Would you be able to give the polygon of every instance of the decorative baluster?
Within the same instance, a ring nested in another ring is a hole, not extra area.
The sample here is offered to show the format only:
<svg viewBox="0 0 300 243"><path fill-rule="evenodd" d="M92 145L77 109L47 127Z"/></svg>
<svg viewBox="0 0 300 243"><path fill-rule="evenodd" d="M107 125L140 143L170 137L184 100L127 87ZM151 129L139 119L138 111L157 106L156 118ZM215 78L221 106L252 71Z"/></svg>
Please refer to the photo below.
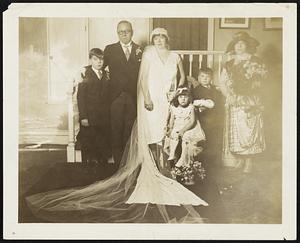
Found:
<svg viewBox="0 0 300 243"><path fill-rule="evenodd" d="M207 66L210 68L214 67L213 66L213 55L212 54L208 54L207 57Z"/></svg>
<svg viewBox="0 0 300 243"><path fill-rule="evenodd" d="M73 107L73 86L72 84L67 93L68 101L68 134L69 140L67 148L67 162L75 162L75 149L74 130L74 123L73 116L74 118Z"/></svg>
<svg viewBox="0 0 300 243"><path fill-rule="evenodd" d="M199 70L202 66L203 55L201 54L199 54Z"/></svg>
<svg viewBox="0 0 300 243"><path fill-rule="evenodd" d="M189 54L189 76L192 76L192 66L193 58L193 54Z"/></svg>
<svg viewBox="0 0 300 243"><path fill-rule="evenodd" d="M222 65L222 54L219 54L218 57L218 71L219 81L220 79Z"/></svg>
<svg viewBox="0 0 300 243"><path fill-rule="evenodd" d="M199 55L199 68L201 68L203 61L205 55L207 58L207 67L212 68L213 68L219 72L219 78L222 66L224 52L222 51L213 51L209 50L205 51L185 51L179 50L173 52L178 53L183 60L186 54L187 55L189 56L189 66L188 75L190 76L192 75L193 67L193 55ZM218 61L218 65L217 63ZM215 69L214 67L215 65Z"/></svg>

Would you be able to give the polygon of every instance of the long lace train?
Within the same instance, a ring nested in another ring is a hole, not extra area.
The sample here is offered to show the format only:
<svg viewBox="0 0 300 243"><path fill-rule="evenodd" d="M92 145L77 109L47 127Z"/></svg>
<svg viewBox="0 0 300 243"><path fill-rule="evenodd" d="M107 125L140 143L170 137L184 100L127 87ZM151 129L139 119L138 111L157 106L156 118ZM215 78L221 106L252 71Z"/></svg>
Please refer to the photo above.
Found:
<svg viewBox="0 0 300 243"><path fill-rule="evenodd" d="M147 222L193 222L202 223L203 220L195 209L191 205L184 205L185 211L180 207L171 207L167 208L166 205L146 202L142 203L133 203L128 201L129 197L134 198L132 193L139 181L148 179L140 175L141 169L141 163L138 163L136 150L138 145L137 136L137 126L135 123L131 137L126 147L119 170L111 177L102 181L95 182L91 185L79 188L52 191L33 195L26 198L27 203L35 216L50 222L62 222L66 223L77 222L87 223L98 222L108 222L125 223L132 222L136 223ZM161 191L157 188L150 187L157 191L156 197L165 204L165 200L169 201L174 205L179 203L172 203L172 199L180 201L185 195L180 195L180 190L176 195L166 196L160 199ZM176 182L168 178L164 177L166 181L174 182L176 186L182 187L190 193L192 193ZM136 163L125 163L125 160L130 161ZM203 200L199 204L207 205ZM172 195L173 188L169 188ZM144 198L140 194L138 198ZM152 179L157 179L157 175ZM148 197L144 197L146 201ZM145 193L149 192L149 189Z"/></svg>

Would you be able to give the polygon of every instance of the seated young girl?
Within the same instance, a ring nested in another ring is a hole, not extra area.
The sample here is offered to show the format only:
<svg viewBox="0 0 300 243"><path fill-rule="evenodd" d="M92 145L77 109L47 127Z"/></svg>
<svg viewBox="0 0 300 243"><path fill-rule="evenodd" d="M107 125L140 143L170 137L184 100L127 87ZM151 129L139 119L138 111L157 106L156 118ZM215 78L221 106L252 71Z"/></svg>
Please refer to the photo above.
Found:
<svg viewBox="0 0 300 243"><path fill-rule="evenodd" d="M205 135L199 121L196 119L195 110L188 88L179 88L174 98L171 102L170 111L170 117L169 122L166 128L166 136L169 140L169 156L168 161L177 161L176 152L177 147L181 144L181 154L178 160L175 165L177 167L185 166L189 166L193 159L194 155L202 151L202 147L198 143L205 140Z"/></svg>

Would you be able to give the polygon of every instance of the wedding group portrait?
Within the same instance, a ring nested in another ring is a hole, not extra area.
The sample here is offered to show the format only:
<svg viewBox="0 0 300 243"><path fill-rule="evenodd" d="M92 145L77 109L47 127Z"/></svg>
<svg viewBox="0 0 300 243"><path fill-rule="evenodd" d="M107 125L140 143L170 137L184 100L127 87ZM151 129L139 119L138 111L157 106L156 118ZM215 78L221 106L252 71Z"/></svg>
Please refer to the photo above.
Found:
<svg viewBox="0 0 300 243"><path fill-rule="evenodd" d="M187 16L183 17L97 17L93 15L89 17L57 17L19 16L18 21L19 86L18 91L18 224L57 223L196 224L257 224L280 225L283 221L283 143L283 37L284 28L282 18L259 17L241 18L233 16L216 18ZM276 27L270 24L276 20Z"/></svg>

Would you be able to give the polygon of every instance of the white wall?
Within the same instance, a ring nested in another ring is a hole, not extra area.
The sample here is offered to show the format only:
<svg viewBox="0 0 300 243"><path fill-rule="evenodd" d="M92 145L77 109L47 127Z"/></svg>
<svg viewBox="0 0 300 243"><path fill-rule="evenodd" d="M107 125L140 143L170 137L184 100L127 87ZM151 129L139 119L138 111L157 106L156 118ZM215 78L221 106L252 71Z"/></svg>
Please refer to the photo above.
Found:
<svg viewBox="0 0 300 243"><path fill-rule="evenodd" d="M51 80L48 91L49 93L49 102L52 103L66 100L66 90L69 88L75 74L82 66L86 65L87 39L87 32L85 28L86 22L85 18L48 18L48 39L49 61L49 79Z"/></svg>

